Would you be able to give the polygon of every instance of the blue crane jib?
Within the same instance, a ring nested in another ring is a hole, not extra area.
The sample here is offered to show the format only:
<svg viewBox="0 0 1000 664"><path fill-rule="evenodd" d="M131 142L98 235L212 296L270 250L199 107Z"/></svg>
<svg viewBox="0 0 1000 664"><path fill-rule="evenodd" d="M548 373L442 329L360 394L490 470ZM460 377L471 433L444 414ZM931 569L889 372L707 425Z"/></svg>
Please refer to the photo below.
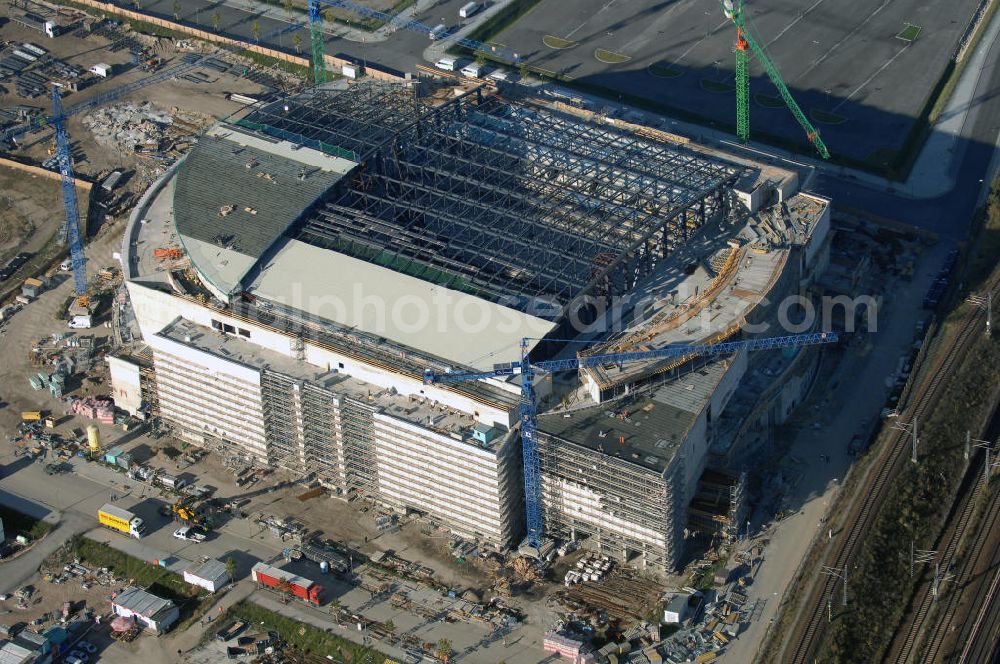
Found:
<svg viewBox="0 0 1000 664"><path fill-rule="evenodd" d="M65 116L63 112L58 86L53 88L53 122L55 126L57 160L61 177L61 187L66 217L65 237L70 251L70 257L74 278L74 290L80 304L87 305L87 284L85 268L85 260L80 233L75 181L72 165L71 148L65 125Z"/></svg>
<svg viewBox="0 0 1000 664"><path fill-rule="evenodd" d="M575 370L582 367L671 358L690 358L730 354L743 350L751 351L799 347L838 342L838 335L832 331L753 339L712 344L686 345L673 345L649 351L624 352L530 362L531 339L523 339L521 345L521 361L493 365L493 369L485 371L453 371L439 372L432 369L425 370L423 378L424 384L444 384L491 378L502 378L515 375L521 375L521 395L519 411L521 431L527 538L528 545L538 550L544 539L543 512L541 502L540 465L536 439L537 417L534 383L534 373Z"/></svg>

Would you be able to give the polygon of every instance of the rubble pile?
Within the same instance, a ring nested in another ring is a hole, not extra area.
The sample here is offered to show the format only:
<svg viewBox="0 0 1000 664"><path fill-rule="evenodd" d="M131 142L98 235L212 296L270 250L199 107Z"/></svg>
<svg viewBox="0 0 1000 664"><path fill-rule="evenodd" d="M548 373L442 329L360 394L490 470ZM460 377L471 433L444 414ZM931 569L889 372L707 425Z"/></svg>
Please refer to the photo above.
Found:
<svg viewBox="0 0 1000 664"><path fill-rule="evenodd" d="M83 121L85 127L90 130L99 144L124 152L142 154L155 154L169 149L174 139L180 136L195 133L204 121L194 114L182 112L176 109L169 112L158 109L149 102L138 104L131 102L100 108L89 114Z"/></svg>

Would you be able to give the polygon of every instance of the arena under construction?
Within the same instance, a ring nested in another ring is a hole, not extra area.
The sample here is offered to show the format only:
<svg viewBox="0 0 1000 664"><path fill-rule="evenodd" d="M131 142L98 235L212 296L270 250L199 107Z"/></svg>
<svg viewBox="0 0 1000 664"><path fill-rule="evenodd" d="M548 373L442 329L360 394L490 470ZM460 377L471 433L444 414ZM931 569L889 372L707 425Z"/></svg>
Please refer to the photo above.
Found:
<svg viewBox="0 0 1000 664"><path fill-rule="evenodd" d="M252 107L210 128L192 151L148 189L130 219L121 253L129 299L144 338L112 361L117 405L157 418L185 441L324 483L340 495L357 494L391 508L423 514L459 534L503 550L517 545L524 532L517 378L425 386L423 370L482 369L519 358L524 337L538 357L578 351L582 340L597 348L655 348L674 343L709 343L741 336L743 323L771 321L779 297L806 294L826 263L829 202L799 191L808 168L747 161L649 128L633 126L508 89L365 81L331 85ZM658 575L680 564L685 532L731 532L742 508L741 459L752 450L760 428L783 420L808 385L817 350L785 354L775 374L777 408L755 409L735 425L722 416L752 362L743 352L714 361L595 367L571 376L539 376L542 489L547 533L577 540ZM719 447L720 422L733 431Z"/></svg>

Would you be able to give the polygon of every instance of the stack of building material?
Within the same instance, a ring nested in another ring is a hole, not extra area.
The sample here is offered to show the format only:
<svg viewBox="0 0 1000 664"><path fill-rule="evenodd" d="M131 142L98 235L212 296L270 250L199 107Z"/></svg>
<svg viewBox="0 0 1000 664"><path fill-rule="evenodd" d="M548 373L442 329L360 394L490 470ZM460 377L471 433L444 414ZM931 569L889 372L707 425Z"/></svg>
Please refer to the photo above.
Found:
<svg viewBox="0 0 1000 664"><path fill-rule="evenodd" d="M74 415L79 415L91 419L95 419L105 424L113 424L114 420L114 407L112 402L107 399L100 399L92 397L88 397L83 399L71 399L68 403L67 414Z"/></svg>

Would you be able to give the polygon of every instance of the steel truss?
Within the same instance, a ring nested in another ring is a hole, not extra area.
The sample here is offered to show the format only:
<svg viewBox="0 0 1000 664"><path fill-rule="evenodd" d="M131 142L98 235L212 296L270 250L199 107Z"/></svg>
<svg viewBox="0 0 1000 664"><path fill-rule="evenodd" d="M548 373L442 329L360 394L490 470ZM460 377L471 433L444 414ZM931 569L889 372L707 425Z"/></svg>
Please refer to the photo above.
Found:
<svg viewBox="0 0 1000 664"><path fill-rule="evenodd" d="M274 130L274 134L301 136L304 143L353 151L361 165L303 224L301 238L495 301L527 307L538 301L565 306L583 295L608 296L625 293L704 224L723 219L727 204L726 189L743 173L740 167L610 127L590 122L525 101L512 101L477 90L433 107L421 102L410 87L375 82L352 85L346 91L320 90L266 107L246 119Z"/></svg>

